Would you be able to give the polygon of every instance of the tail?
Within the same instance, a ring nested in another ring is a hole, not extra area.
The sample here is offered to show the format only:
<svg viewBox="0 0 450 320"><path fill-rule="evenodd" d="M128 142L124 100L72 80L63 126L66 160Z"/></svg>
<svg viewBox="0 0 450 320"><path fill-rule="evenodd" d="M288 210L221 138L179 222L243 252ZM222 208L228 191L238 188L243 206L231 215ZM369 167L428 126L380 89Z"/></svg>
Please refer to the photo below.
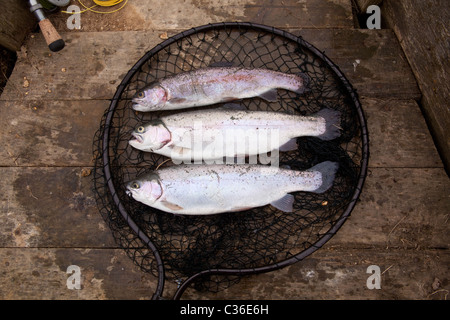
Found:
<svg viewBox="0 0 450 320"><path fill-rule="evenodd" d="M340 132L341 128L340 123L341 117L341 113L338 111L326 108L314 114L315 117L321 117L325 119L325 124L326 128L325 132L317 137L323 140L332 140L340 136Z"/></svg>
<svg viewBox="0 0 450 320"><path fill-rule="evenodd" d="M309 171L317 171L321 173L322 180L322 184L315 190L311 191L317 193L322 193L326 191L330 188L331 188L334 182L335 176L339 166L337 162L326 161L321 163L320 163L313 167L308 170Z"/></svg>

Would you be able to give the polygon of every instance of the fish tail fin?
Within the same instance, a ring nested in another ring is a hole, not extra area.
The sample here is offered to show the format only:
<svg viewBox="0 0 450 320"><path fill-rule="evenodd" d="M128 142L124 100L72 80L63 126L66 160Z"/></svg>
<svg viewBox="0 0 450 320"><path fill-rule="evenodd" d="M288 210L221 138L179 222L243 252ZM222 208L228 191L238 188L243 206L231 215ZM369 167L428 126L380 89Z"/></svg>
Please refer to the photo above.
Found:
<svg viewBox="0 0 450 320"><path fill-rule="evenodd" d="M311 81L309 76L305 73L297 73L296 75L299 79L299 87L296 89L292 91L296 92L298 94L303 94L308 92L311 91L309 87Z"/></svg>
<svg viewBox="0 0 450 320"><path fill-rule="evenodd" d="M331 188L334 182L335 176L339 166L337 162L328 161L324 161L316 165L308 170L309 171L316 171L321 173L321 178L322 182L320 186L316 189L311 192L319 193L323 193L329 189L330 188Z"/></svg>
<svg viewBox="0 0 450 320"><path fill-rule="evenodd" d="M341 118L341 114L339 111L325 108L318 112L313 116L320 117L324 118L326 128L324 133L317 137L323 140L332 140L339 137L341 133L340 134L341 125L340 127Z"/></svg>

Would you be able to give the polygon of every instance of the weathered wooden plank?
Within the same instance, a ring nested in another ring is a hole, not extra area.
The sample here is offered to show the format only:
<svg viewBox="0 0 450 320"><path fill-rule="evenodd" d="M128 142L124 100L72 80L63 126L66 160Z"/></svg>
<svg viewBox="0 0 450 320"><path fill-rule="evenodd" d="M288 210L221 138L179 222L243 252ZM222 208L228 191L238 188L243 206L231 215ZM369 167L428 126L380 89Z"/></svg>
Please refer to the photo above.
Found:
<svg viewBox="0 0 450 320"><path fill-rule="evenodd" d="M304 260L279 271L244 278L240 283L226 290L207 296L216 299L275 299L314 300L323 299L362 300L443 299L447 297L449 287L448 282L448 265L450 258L447 250L431 250L417 251L395 250L369 249L363 251L340 248L322 248ZM371 265L378 265L382 274L381 279L381 289L367 289L367 279L371 274L367 274L367 268ZM202 295L192 289L184 294L183 299L203 299ZM441 286L433 287L433 282Z"/></svg>
<svg viewBox="0 0 450 320"><path fill-rule="evenodd" d="M41 101L0 101L0 111L3 115L0 119L0 134L3 138L3 148L0 148L0 165L7 166L91 166L93 153L92 146L94 134L99 127L102 115L109 105L107 100L52 101L48 100ZM442 163L435 148L427 127L416 102L409 100L384 100L361 97L360 101L367 117L370 141L370 167L442 167Z"/></svg>
<svg viewBox="0 0 450 320"><path fill-rule="evenodd" d="M392 30L382 29L384 30L328 30L324 32L311 30L307 31L302 30L292 31L296 35L301 36L326 54L341 70L361 96L367 96L380 98L413 99L418 100L421 95L416 82L405 57Z"/></svg>
<svg viewBox="0 0 450 320"><path fill-rule="evenodd" d="M98 211L92 184L92 175L86 175L84 169L88 172L92 168L35 168L1 167L0 172L0 184L2 192L0 203L0 247L104 247L115 246L111 232Z"/></svg>
<svg viewBox="0 0 450 320"><path fill-rule="evenodd" d="M389 169L381 168L377 169L371 168L358 202L350 217L336 235L329 243L351 247L372 247L370 246L405 248L450 248L450 237L448 233L448 215L450 208L450 182L443 168L427 169L417 169L399 168Z"/></svg>
<svg viewBox="0 0 450 320"><path fill-rule="evenodd" d="M369 167L412 167L429 168L444 167L438 154L418 104L413 100L384 100L361 97L359 98L366 116L369 135L370 159Z"/></svg>
<svg viewBox="0 0 450 320"><path fill-rule="evenodd" d="M414 73L423 95L422 106L427 119L448 172L450 172L450 140L447 135L450 125L450 113L449 102L450 94L449 75L450 69L449 50L450 44L448 22L450 18L450 6L447 0L428 2L414 0L406 1L383 1L383 15L388 24L394 31L397 36Z"/></svg>
<svg viewBox="0 0 450 320"><path fill-rule="evenodd" d="M351 5L349 0L333 0L329 1L315 0L304 2L292 0L276 1L266 0L262 1L236 0L217 1L213 0L184 0L170 1L158 0L152 1L151 6L147 0L130 1L121 11L106 15L101 15L89 12L83 13L81 17L81 31L155 30L164 30L175 29L180 30L187 29L203 24L228 21L250 21L279 27L328 28L353 28ZM67 30L66 21L69 15L62 13L51 16L59 31ZM105 11L112 11L108 7Z"/></svg>
<svg viewBox="0 0 450 320"><path fill-rule="evenodd" d="M200 292L189 288L181 298L198 300L213 299L284 299L295 300L330 299L445 299L448 294L448 266L450 258L447 250L387 250L381 249L355 250L331 247L323 248L301 262L277 271L242 278L240 282L218 293ZM120 249L66 249L50 248L30 249L7 249L0 249L0 262L2 269L0 276L0 296L1 300L22 299L80 299L110 300L115 299L150 299L156 287L156 278L139 270ZM81 268L81 290L71 290L67 288L67 267L74 264ZM366 269L371 265L378 265L382 273L380 289L367 289L368 274ZM176 290L176 283L167 280L163 296L170 299Z"/></svg>
<svg viewBox="0 0 450 320"><path fill-rule="evenodd" d="M0 132L3 139L0 154L0 164L11 166L77 166L92 166L93 150L92 146L94 135L100 125L101 118L110 103L105 100L73 101L50 100L32 101L25 100L12 102L0 101L0 111L2 115L0 119Z"/></svg>
<svg viewBox="0 0 450 320"><path fill-rule="evenodd" d="M122 250L116 249L93 250L89 249L73 249L47 248L34 249L30 248L20 249L6 248L8 249L0 249L0 262L2 269L0 276L0 299L5 300L17 299L22 300L32 299L45 300L95 300L118 299L150 299L156 287L155 277L139 270ZM67 268L72 265L80 266L81 274L81 289L68 289L67 280L73 273L67 273Z"/></svg>
<svg viewBox="0 0 450 320"><path fill-rule="evenodd" d="M3 194L1 199L0 224L0 247L84 247L88 248L117 247L112 238L111 232L103 220L96 205L91 176L82 176L83 167L43 168L16 168L0 168L0 184ZM330 242L334 245L340 245L355 248L379 247L414 248L448 248L450 243L447 228L448 213L450 206L450 182L442 168L422 169L394 168L396 169L371 168L359 201L351 216L334 238Z"/></svg>
<svg viewBox="0 0 450 320"><path fill-rule="evenodd" d="M46 49L46 45L41 35L36 35L27 42L27 47L19 56L14 70L1 97L2 100L69 100L92 99L111 99L120 80L144 53L161 41L156 32L149 32L136 38L134 33L126 32L112 33L99 32L95 33L69 33L63 36L67 46L61 52L51 53ZM128 46L127 41L133 42L132 47Z"/></svg>
<svg viewBox="0 0 450 320"><path fill-rule="evenodd" d="M120 81L143 54L162 41L159 37L160 32L129 32L89 32L79 33L73 32L64 34L67 45L64 51L49 54L48 49L40 35L30 39L26 44L29 49L25 55L21 55L2 95L0 100L56 100L111 99ZM303 29L301 30L291 30L297 35L301 35L308 41L327 54L341 69L362 96L395 98L402 99L417 99L421 96L413 75L391 30L337 30Z"/></svg>

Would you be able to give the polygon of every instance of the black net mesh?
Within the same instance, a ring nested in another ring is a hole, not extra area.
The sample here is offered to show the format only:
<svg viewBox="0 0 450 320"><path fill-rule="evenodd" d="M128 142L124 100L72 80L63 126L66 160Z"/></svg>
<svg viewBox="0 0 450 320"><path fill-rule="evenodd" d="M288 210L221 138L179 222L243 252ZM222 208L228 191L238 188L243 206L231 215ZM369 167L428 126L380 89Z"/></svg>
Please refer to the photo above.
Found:
<svg viewBox="0 0 450 320"><path fill-rule="evenodd" d="M331 236L350 212L360 192L365 173L368 152L364 118L355 94L337 68L321 53L301 39L272 28L239 23L228 23L195 28L169 39L146 54L132 69L119 87L109 109L104 116L94 141L95 165L94 185L100 211L110 227L117 242L142 270L170 280L182 282L198 272L214 269L233 269L237 275L240 270L263 270L268 266L282 266L283 261L298 261L308 249L320 247L321 240ZM295 193L294 213L281 212L270 205L241 212L201 216L184 216L165 213L141 204L126 195L124 184L142 173L154 170L160 165L165 166L173 165L162 156L137 150L128 145L130 134L138 124L169 114L182 111L134 112L131 99L137 90L156 79L223 61L231 62L236 66L271 69L288 73L306 72L310 79L310 91L303 95L278 89L278 102L273 103L257 98L238 101L249 110L268 110L303 115L309 115L325 107L341 111L341 137L330 142L308 137L298 138L298 150L280 153L280 165L289 165L292 169L305 170L325 160L337 161L340 165L333 187L323 194L300 192ZM226 286L238 278L211 275L195 282L197 289L216 291Z"/></svg>

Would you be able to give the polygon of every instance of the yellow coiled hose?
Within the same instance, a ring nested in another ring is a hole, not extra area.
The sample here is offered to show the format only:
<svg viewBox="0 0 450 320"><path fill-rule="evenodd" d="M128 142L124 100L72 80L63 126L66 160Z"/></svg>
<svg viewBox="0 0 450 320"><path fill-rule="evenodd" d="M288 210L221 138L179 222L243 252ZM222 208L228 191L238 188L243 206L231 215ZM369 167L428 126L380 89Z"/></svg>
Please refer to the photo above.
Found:
<svg viewBox="0 0 450 320"><path fill-rule="evenodd" d="M109 6L113 6L118 4L124 1L122 0L93 0L93 2L99 6L105 6L105 7Z"/></svg>
<svg viewBox="0 0 450 320"><path fill-rule="evenodd" d="M104 14L108 13L112 13L116 12L120 10L127 4L128 0L91 0L96 4L90 7L87 6L80 0L77 1L86 9L79 12L82 13L87 11L91 11L91 12ZM93 8L98 7L111 7L119 4L121 3L124 2L122 6L114 10L110 11L99 11L93 10ZM65 13L73 14L73 12L61 11Z"/></svg>

